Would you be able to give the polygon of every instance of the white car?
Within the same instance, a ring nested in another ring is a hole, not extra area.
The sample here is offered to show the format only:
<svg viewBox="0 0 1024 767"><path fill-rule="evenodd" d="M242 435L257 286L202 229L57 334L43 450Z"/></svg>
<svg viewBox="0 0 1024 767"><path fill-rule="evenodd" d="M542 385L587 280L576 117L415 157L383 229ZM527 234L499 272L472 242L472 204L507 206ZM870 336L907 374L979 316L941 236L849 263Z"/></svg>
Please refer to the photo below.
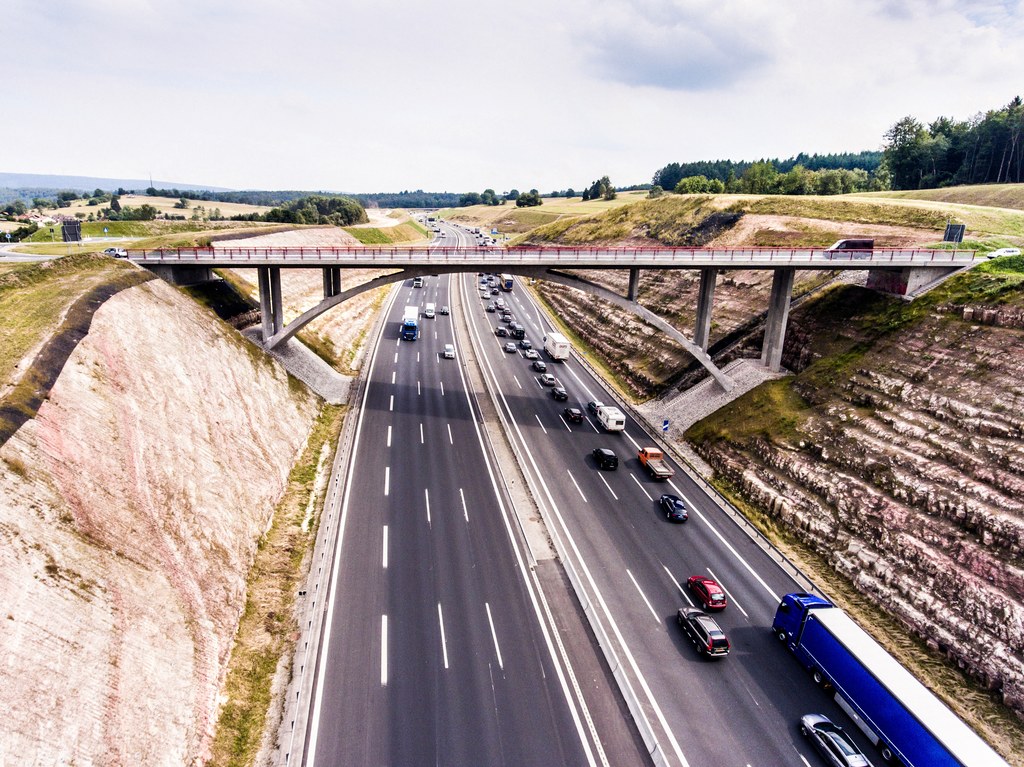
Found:
<svg viewBox="0 0 1024 767"><path fill-rule="evenodd" d="M1010 247L1001 248L991 252L988 255L989 258L996 258L1004 256L1019 256L1022 252L1020 248Z"/></svg>
<svg viewBox="0 0 1024 767"><path fill-rule="evenodd" d="M127 258L127 252L124 248L116 247L112 247L104 250L104 254L116 258Z"/></svg>
<svg viewBox="0 0 1024 767"><path fill-rule="evenodd" d="M448 359L455 359L455 348L453 344L445 344L442 353L442 357Z"/></svg>

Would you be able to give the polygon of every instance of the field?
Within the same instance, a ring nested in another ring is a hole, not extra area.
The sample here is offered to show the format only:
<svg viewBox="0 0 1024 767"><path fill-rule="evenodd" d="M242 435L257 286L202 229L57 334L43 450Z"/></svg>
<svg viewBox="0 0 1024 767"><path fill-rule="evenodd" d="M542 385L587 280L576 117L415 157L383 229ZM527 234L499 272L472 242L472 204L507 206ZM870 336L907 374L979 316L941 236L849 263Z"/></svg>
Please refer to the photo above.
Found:
<svg viewBox="0 0 1024 767"><path fill-rule="evenodd" d="M938 189L876 192L851 195L873 198L885 198L949 203L1024 210L1024 184L985 184L950 187Z"/></svg>
<svg viewBox="0 0 1024 767"><path fill-rule="evenodd" d="M266 213L270 207L224 202L192 200L187 201L189 206L186 210L173 207L180 201L176 198L160 197L141 194L127 194L119 198L122 207L129 206L135 208L147 204L156 208L159 214L180 215L191 217L197 208L202 207L207 215L215 209L219 209L222 216L246 215L252 213ZM86 200L74 200L69 208L64 208L52 211L66 215L74 215L79 212L89 214L109 205L90 206Z"/></svg>

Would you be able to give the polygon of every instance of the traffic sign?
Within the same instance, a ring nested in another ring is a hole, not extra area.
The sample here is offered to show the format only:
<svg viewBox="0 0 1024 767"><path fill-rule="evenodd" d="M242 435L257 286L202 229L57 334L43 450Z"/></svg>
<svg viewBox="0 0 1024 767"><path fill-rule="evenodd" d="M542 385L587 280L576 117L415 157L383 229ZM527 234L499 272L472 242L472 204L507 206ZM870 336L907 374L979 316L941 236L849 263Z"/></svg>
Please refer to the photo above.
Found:
<svg viewBox="0 0 1024 767"><path fill-rule="evenodd" d="M669 419L664 419L662 425L662 432L667 433L669 429Z"/></svg>

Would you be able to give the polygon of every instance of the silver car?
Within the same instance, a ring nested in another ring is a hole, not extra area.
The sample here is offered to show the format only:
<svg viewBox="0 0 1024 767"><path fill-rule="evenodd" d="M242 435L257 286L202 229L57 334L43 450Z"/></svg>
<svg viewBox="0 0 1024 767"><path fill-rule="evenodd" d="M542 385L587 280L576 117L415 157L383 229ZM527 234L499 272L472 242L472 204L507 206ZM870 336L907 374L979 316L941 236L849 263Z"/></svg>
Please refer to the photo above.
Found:
<svg viewBox="0 0 1024 767"><path fill-rule="evenodd" d="M835 767L872 767L871 763L858 748L842 728L836 725L823 715L817 714L807 714L800 719L800 732L808 738L829 764Z"/></svg>

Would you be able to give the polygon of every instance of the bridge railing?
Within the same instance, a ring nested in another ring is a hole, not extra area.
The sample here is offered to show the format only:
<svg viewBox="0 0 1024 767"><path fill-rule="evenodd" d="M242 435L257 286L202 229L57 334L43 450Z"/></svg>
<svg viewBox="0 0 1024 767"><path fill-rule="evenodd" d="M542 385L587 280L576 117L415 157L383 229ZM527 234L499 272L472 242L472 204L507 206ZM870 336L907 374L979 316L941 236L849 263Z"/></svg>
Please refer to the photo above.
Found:
<svg viewBox="0 0 1024 767"><path fill-rule="evenodd" d="M876 249L872 251L844 251L806 248L800 249L763 248L725 249L693 248L636 248L564 247L542 248L523 247L505 248L407 247L298 247L268 248L221 247L213 248L167 248L129 251L129 258L144 263L263 264L324 266L332 263L400 264L437 262L441 264L490 262L528 265L557 263L572 264L619 264L623 266L661 264L680 266L691 263L696 266L773 265L819 263L823 266L860 263L867 265L962 265L974 261L975 251L923 249Z"/></svg>

